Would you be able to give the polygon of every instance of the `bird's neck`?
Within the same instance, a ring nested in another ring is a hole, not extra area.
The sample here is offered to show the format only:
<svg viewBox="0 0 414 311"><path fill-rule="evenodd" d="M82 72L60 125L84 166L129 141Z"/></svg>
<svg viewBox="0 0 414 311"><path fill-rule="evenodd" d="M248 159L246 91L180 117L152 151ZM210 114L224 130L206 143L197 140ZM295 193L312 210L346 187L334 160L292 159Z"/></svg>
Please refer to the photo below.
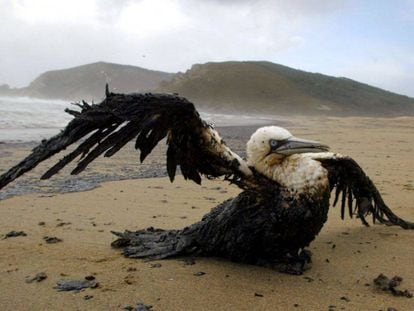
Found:
<svg viewBox="0 0 414 311"><path fill-rule="evenodd" d="M322 166L320 162L314 160L315 154L306 153L302 154L297 154L287 157L282 160L269 156L255 164L255 168L260 172L269 178L277 182L293 194L298 194L305 192L313 195L319 193L323 193L329 186L327 171Z"/></svg>

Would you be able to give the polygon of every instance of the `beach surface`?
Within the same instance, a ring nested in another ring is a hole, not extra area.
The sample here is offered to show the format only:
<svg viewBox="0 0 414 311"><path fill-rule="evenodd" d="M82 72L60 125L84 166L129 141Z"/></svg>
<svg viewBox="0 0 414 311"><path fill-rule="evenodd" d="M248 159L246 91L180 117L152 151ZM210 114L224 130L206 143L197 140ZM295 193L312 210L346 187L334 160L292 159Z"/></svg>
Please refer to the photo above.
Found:
<svg viewBox="0 0 414 311"><path fill-rule="evenodd" d="M184 227L197 221L214 206L239 193L239 188L221 181L204 180L201 186L185 181L180 175L172 185L166 177L163 165L165 146L160 146L142 166L138 166L138 157L131 145L111 159L98 159L80 177L68 177L69 169L48 181L38 181L41 172L54 161L48 161L0 192L0 234L4 235L11 231L25 231L26 236L11 237L0 240L0 310L121 310L142 303L153 306L153 310L389 310L414 310L414 298L396 297L375 288L372 280L382 273L390 277L397 275L404 279L399 289L414 291L414 232L384 225L365 227L356 219L341 220L339 208L331 208L328 221L309 249L314 253L312 267L301 276L286 275L270 269L236 263L217 258L186 258L152 261L123 258L118 249L111 249L110 244L115 238L110 231L136 230L152 226L167 229ZM414 118L301 118L297 117L284 124L296 136L320 141L331 146L331 150L353 157L377 185L385 201L398 216L414 222ZM0 143L0 174L21 160L33 146L29 144L12 145ZM220 128L230 148L243 154L245 143L255 127ZM60 279L82 279L86 276L93 276L100 285L77 292L60 292L54 288ZM48 277L40 282L27 282L32 277L43 271ZM55 237L61 240L56 243L46 243Z"/></svg>

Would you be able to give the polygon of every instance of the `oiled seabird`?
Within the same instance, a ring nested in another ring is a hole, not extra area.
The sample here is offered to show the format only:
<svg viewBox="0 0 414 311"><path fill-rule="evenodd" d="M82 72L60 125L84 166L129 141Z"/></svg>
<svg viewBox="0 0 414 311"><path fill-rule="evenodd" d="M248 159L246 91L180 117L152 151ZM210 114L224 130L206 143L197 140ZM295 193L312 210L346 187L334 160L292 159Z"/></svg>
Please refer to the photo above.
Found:
<svg viewBox="0 0 414 311"><path fill-rule="evenodd" d="M202 175L208 178L221 177L242 188L243 192L215 207L198 222L181 230L166 230L150 228L134 232L114 233L119 237L111 246L123 248L123 254L128 257L158 259L182 255L217 256L240 262L273 267L284 272L301 274L310 260L310 253L304 250L320 231L327 218L330 194L335 188L335 202L341 197L341 217L344 218L346 209L350 217L356 216L367 226L366 216L371 214L373 221L400 226L405 229L414 229L414 224L399 218L388 208L374 184L355 161L349 157L327 151L328 147L318 142L296 138L288 130L275 126L262 127L255 132L247 143L247 160L242 159L230 149L212 126L201 119L193 104L181 96L165 94L115 94L107 91L106 98L99 104L78 104L82 111L66 110L75 117L61 133L43 142L25 159L0 177L0 189L41 162L83 138L75 150L67 154L41 177L50 178L75 158L81 158L71 174L79 174L91 162L102 154L109 158L130 141L135 138L135 147L140 150L140 160L144 161L159 141L167 137L167 170L170 180L174 180L178 165L184 178L200 184Z"/></svg>

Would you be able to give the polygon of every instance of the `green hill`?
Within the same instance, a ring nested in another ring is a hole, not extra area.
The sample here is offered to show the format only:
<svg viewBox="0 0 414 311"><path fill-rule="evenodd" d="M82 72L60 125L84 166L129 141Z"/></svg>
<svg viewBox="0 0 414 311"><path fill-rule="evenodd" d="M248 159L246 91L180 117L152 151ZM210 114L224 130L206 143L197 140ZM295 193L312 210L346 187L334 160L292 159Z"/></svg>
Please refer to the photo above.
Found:
<svg viewBox="0 0 414 311"><path fill-rule="evenodd" d="M112 91L117 92L129 93L134 92L142 92L154 89L159 85L161 81L170 79L174 74L144 69L139 67L102 62L98 62L81 66L60 70L49 71L42 74L33 81L28 87L13 91L19 95L43 98L55 98L71 100L78 100L82 99L89 100L101 100L104 96L105 83L109 83Z"/></svg>
<svg viewBox="0 0 414 311"><path fill-rule="evenodd" d="M414 99L393 93L345 78L338 78L320 74L307 72L268 62L223 62L221 63L208 63L194 66L186 72L177 74L168 82L163 83L157 90L164 92L175 92L190 99L201 107L208 110L227 112L241 111L255 113L268 114L361 115L385 116L414 115Z"/></svg>
<svg viewBox="0 0 414 311"><path fill-rule="evenodd" d="M184 73L175 74L149 70L138 67L101 62L94 63L68 69L49 71L42 74L27 87L19 89L11 88L7 85L0 85L0 94L46 98L56 98L77 101L82 99L99 101L104 97L104 84L109 83L111 91L123 93L151 91L177 93L188 98L200 108L207 111L232 113L236 112L279 115L296 114L308 115L383 116L414 115L414 98L403 96L345 78L339 78L316 73L311 73L264 61L258 62L248 61L244 62L229 62L197 64Z"/></svg>

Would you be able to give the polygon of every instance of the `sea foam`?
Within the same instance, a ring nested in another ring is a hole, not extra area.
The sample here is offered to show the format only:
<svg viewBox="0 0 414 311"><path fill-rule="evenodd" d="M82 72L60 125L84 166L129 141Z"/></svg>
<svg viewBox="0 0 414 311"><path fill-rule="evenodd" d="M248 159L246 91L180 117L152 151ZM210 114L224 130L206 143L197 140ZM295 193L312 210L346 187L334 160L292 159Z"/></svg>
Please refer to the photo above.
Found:
<svg viewBox="0 0 414 311"><path fill-rule="evenodd" d="M39 141L50 137L58 133L72 118L72 116L64 112L65 108L76 108L67 101L59 100L51 100L23 97L0 97L0 142L22 142ZM272 118L268 116L225 114L221 113L201 112L201 117L207 121L212 123L216 126L238 126L269 123Z"/></svg>
<svg viewBox="0 0 414 311"><path fill-rule="evenodd" d="M22 97L0 97L0 142L15 142L38 141L42 139L47 138L59 132L60 129L63 128L72 117L68 114L64 112L64 109L71 106L69 102L58 100L50 100Z"/></svg>

